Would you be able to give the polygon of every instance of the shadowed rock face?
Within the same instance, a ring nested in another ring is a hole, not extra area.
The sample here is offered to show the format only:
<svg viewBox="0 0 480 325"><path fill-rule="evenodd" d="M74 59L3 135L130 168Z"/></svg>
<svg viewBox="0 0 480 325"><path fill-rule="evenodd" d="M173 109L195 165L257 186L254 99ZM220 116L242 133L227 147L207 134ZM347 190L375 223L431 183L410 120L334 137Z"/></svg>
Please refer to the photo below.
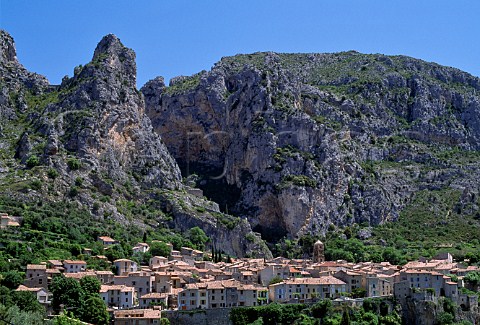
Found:
<svg viewBox="0 0 480 325"><path fill-rule="evenodd" d="M270 241L286 235L295 237L306 233L324 233L330 225L345 226L355 223L375 225L397 219L403 208L408 205L413 194L420 189L437 189L452 187L476 193L479 187L472 179L478 179L480 169L477 162L462 162L446 157L445 153L454 150L473 154L480 149L480 99L477 93L480 89L479 79L461 71L402 56L365 55L355 52L332 54L291 54L259 53L224 58L209 71L189 77L175 77L167 88L161 77L150 81L141 89L145 97L147 114L185 175L194 173L199 175L197 184L210 197L235 214L244 217ZM212 188L212 184L224 184L221 188Z"/></svg>
<svg viewBox="0 0 480 325"><path fill-rule="evenodd" d="M47 170L55 169L58 175L47 190L17 192L13 188L7 190L22 200L70 200L91 211L93 217L100 219L108 217L116 222L135 225L144 228L146 220L140 215L127 218L118 203L128 201L158 209L158 220L149 220L149 227L170 227L183 233L196 226L203 228L208 236L214 239L219 248L230 255L241 256L253 252L260 256L272 256L259 238L253 234L248 222L238 219L236 228L224 226L234 217L220 213L218 205L203 198L188 193L188 188L183 184L180 169L157 133L153 131L150 119L146 116L143 95L136 88L136 67L134 51L125 47L115 35L107 35L97 45L91 62L75 68L73 78L65 77L60 86L51 86L44 77L26 71L17 61L12 37L1 30L0 35L0 106L0 116L10 120L10 125L0 121L0 132L5 128L6 135L0 138L0 171L0 181L16 177L16 170L23 169L34 156L39 166L32 174L32 179L47 180ZM72 193L72 185L78 183L79 178L83 186ZM109 199L98 202L99 195ZM224 224L218 223L217 219L223 220ZM162 214L169 214L168 219Z"/></svg>

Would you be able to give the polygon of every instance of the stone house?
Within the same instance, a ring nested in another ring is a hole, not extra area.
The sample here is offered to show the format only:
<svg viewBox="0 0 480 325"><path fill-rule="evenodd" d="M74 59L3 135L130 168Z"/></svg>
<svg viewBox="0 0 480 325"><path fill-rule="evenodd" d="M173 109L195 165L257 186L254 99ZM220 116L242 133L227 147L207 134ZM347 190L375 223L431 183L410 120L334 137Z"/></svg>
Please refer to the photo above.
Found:
<svg viewBox="0 0 480 325"><path fill-rule="evenodd" d="M64 272L67 273L74 273L83 272L85 271L87 267L87 263L85 261L77 260L64 260L63 262Z"/></svg>
<svg viewBox="0 0 480 325"><path fill-rule="evenodd" d="M152 292L154 281L154 277L151 272L140 271L138 272L131 272L125 275L121 276L113 276L113 285L123 285L135 288L136 293L138 297L140 297L151 292Z"/></svg>
<svg viewBox="0 0 480 325"><path fill-rule="evenodd" d="M99 243L100 241L104 246L108 246L113 245L118 243L119 242L115 240L108 236L99 236L98 239Z"/></svg>
<svg viewBox="0 0 480 325"><path fill-rule="evenodd" d="M100 291L100 297L108 307L127 308L133 308L136 304L136 298L135 289L132 287L128 287L124 285L102 285Z"/></svg>
<svg viewBox="0 0 480 325"><path fill-rule="evenodd" d="M234 280L226 281L213 281L200 283L188 284L185 287L179 294L178 301L178 308L181 310L189 310L203 308L220 308L240 306L256 306L260 304L264 304L268 301L267 297L267 289L263 287L259 287L252 285L246 285ZM258 295L260 291L260 298Z"/></svg>
<svg viewBox="0 0 480 325"><path fill-rule="evenodd" d="M51 296L46 289L42 288L32 288L21 285L14 291L26 291L34 293L36 297L38 302L43 305L49 305L51 302Z"/></svg>
<svg viewBox="0 0 480 325"><path fill-rule="evenodd" d="M363 272L356 272L348 270L340 270L334 274L334 278L335 277L343 281L347 284L347 289L346 287L347 292L352 292L353 290L362 288L366 290L366 274Z"/></svg>
<svg viewBox="0 0 480 325"><path fill-rule="evenodd" d="M153 270L154 270L159 267L164 266L168 264L168 258L161 256L154 256L150 258L149 263L149 267Z"/></svg>
<svg viewBox="0 0 480 325"><path fill-rule="evenodd" d="M33 288L43 287L47 288L48 284L47 267L45 264L29 264L27 265L26 274L26 278L24 282L25 286Z"/></svg>
<svg viewBox="0 0 480 325"><path fill-rule="evenodd" d="M113 264L116 269L116 275L125 275L131 272L135 272L139 269L137 263L131 260L127 259L118 259L113 262Z"/></svg>
<svg viewBox="0 0 480 325"><path fill-rule="evenodd" d="M168 294L164 293L150 293L144 295L139 298L139 307L142 308L150 308L153 306L160 306L164 307L168 306Z"/></svg>
<svg viewBox="0 0 480 325"><path fill-rule="evenodd" d="M323 276L319 278L297 278L286 280L280 283L274 284L269 286L269 301L280 302L280 303L293 301L304 302L307 300L316 299L325 299L327 298L334 299L339 297L347 291L347 285L344 281L332 276Z"/></svg>

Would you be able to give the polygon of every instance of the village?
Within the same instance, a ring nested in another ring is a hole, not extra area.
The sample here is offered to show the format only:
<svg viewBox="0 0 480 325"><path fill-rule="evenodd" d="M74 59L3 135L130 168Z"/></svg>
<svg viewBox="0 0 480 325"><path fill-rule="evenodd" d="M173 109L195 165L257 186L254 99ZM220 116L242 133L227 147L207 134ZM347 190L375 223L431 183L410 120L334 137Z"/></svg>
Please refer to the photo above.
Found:
<svg viewBox="0 0 480 325"><path fill-rule="evenodd" d="M231 258L230 263L206 261L204 252L186 247L172 251L168 257L152 256L148 265L139 265L131 259L117 259L111 265L111 270L102 271L89 269L87 262L80 260L49 260L39 264L28 264L26 270L26 280L15 290L32 292L37 295L37 300L51 312L51 294L47 288L54 277L61 275L78 280L88 276L96 277L101 283L100 296L111 314L115 324L160 324L160 319L175 312L259 306L271 303L312 303L326 298L339 303L351 303L360 302L365 298L381 297L394 299L401 304L412 298L435 302L441 296L449 298L465 310L475 311L478 307L477 295L465 293L464 287L476 291L479 287L473 287L462 279L470 272L479 271L478 267L455 262L449 253L441 254L430 260L423 259L398 266L385 262L379 263L367 262L354 264L343 261L325 261L323 242L317 241L312 248L314 259L288 259L281 257L271 259ZM107 250L118 242L107 236L97 238ZM132 248L134 252L146 253L150 248L147 243L139 243ZM92 256L108 262L106 256ZM92 254L87 248L84 254Z"/></svg>

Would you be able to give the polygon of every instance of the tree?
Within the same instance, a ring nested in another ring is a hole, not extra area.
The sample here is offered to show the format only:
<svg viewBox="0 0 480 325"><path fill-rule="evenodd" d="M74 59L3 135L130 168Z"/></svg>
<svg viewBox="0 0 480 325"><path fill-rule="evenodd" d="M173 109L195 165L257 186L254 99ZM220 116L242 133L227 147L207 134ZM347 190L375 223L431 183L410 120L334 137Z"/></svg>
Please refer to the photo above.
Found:
<svg viewBox="0 0 480 325"><path fill-rule="evenodd" d="M75 313L80 308L83 295L83 290L79 282L72 278L67 278L63 276L58 276L53 279L50 289L53 295L52 302L52 307L57 314L58 312L59 314L62 304L64 308L68 308Z"/></svg>
<svg viewBox="0 0 480 325"><path fill-rule="evenodd" d="M332 304L331 300L327 299L324 299L314 304L311 308L312 316L316 318L324 318L332 309Z"/></svg>
<svg viewBox="0 0 480 325"><path fill-rule="evenodd" d="M109 322L109 315L105 304L102 299L98 296L90 296L84 300L78 312L79 317L82 321L94 324L101 325L107 325Z"/></svg>
<svg viewBox="0 0 480 325"><path fill-rule="evenodd" d="M353 298L361 298L366 297L367 291L366 293L366 289L362 288L354 288L351 293Z"/></svg>
<svg viewBox="0 0 480 325"><path fill-rule="evenodd" d="M194 227L190 229L188 233L188 237L192 243L196 246L196 248L200 250L204 250L205 246L205 244L209 239L201 228L197 227Z"/></svg>
<svg viewBox="0 0 480 325"><path fill-rule="evenodd" d="M122 246L118 244L116 244L111 246L106 250L105 255L111 263L112 262L118 259L122 259L126 257L125 254L124 250Z"/></svg>
<svg viewBox="0 0 480 325"><path fill-rule="evenodd" d="M80 285L82 289L85 296L98 296L100 291L101 285L100 281L95 277L93 276L87 276L80 279Z"/></svg>
<svg viewBox="0 0 480 325"><path fill-rule="evenodd" d="M476 272L477 271L473 272L469 272L464 278L465 281L469 283L475 287L476 285L477 287L480 282L480 272Z"/></svg>
<svg viewBox="0 0 480 325"><path fill-rule="evenodd" d="M7 309L2 318L11 324L17 324L40 325L44 325L44 317L43 313L22 311L18 306L14 305Z"/></svg>
<svg viewBox="0 0 480 325"><path fill-rule="evenodd" d="M454 316L451 314L447 312L441 312L437 317L437 321L439 325L445 325L452 324L454 320Z"/></svg>
<svg viewBox="0 0 480 325"><path fill-rule="evenodd" d="M13 300L10 289L4 286L0 286L0 304L6 307L9 307L13 305Z"/></svg>
<svg viewBox="0 0 480 325"><path fill-rule="evenodd" d="M169 256L171 252L171 248L164 242L152 242L150 246L150 248L149 252L150 252L152 256L160 256L167 257Z"/></svg>
<svg viewBox="0 0 480 325"><path fill-rule="evenodd" d="M168 318L161 318L160 323L160 325L170 325L170 322Z"/></svg>
<svg viewBox="0 0 480 325"><path fill-rule="evenodd" d="M23 283L24 279L24 274L17 271L11 270L13 271L8 271L3 273L2 276L3 278L1 282L2 285L10 289L14 289L18 288L19 285Z"/></svg>
<svg viewBox="0 0 480 325"><path fill-rule="evenodd" d="M372 312L365 312L362 317L362 321L366 324L377 325L379 324L379 320L377 315Z"/></svg>
<svg viewBox="0 0 480 325"><path fill-rule="evenodd" d="M340 324L341 325L350 325L351 323L350 318L350 314L348 309L347 309L345 310L344 310Z"/></svg>
<svg viewBox="0 0 480 325"><path fill-rule="evenodd" d="M81 325L84 323L83 322L75 318L73 314L68 312L66 313L62 313L56 317L54 319L52 322L53 325Z"/></svg>
<svg viewBox="0 0 480 325"><path fill-rule="evenodd" d="M19 307L22 311L30 312L34 312L44 314L45 312L45 308L39 303L35 294L31 292L27 291L15 291L13 294L13 303Z"/></svg>
<svg viewBox="0 0 480 325"><path fill-rule="evenodd" d="M283 282L283 280L280 276L276 275L276 276L272 278L269 282L269 285L271 285Z"/></svg>

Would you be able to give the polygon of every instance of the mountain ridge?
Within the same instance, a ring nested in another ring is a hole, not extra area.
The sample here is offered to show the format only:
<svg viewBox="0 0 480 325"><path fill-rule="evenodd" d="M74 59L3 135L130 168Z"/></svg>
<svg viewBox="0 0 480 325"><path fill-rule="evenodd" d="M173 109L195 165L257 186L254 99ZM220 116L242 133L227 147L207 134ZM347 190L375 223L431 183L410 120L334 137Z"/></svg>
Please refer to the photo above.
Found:
<svg viewBox="0 0 480 325"><path fill-rule="evenodd" d="M431 227L471 223L473 231L478 228L478 183L480 167L477 161L480 140L480 100L476 92L480 88L480 79L460 70L404 56L369 55L351 51L331 54L279 54L267 51L222 58L210 71L172 78L168 87L160 76L136 90L135 52L123 46L115 34L105 36L96 47L91 62L76 67L72 77L65 77L60 86L50 85L44 77L27 71L16 59L13 40L6 32L1 31L1 72L0 115L5 118L0 128L4 138L0 139L1 191L21 201L68 201L88 210L93 219L137 226L147 232L165 228L184 233L193 227L201 227L228 255L271 256L258 234L272 244L284 239L303 239L305 236L326 237L332 230L376 226L416 214L412 207L424 199L424 190L435 198L438 192L444 206L453 211L450 220L428 220ZM140 216L131 212L129 206L146 207ZM442 214L434 201L431 210ZM461 240L476 236L475 230ZM444 203L445 197L452 197L452 202Z"/></svg>
<svg viewBox="0 0 480 325"><path fill-rule="evenodd" d="M149 82L140 90L145 94L148 114L184 173L198 173L202 179L198 185L208 193L208 182L212 183L212 165L216 175L225 175L223 185L231 190L232 200L222 203L237 214L249 218L253 226L265 236L280 229L279 235L269 238L274 241L286 236L296 237L311 233L325 234L329 228L365 223L375 225L398 219L401 212L417 191L432 186L432 168L438 174L436 188L447 188L459 178L453 186L476 193L478 189L465 173L478 180L478 166L453 166L454 160L445 159L445 153L456 150L477 153L479 140L479 99L475 92L479 89L479 79L462 71L403 56L367 55L352 51L332 54L281 54L265 52L223 58L209 71L204 71L189 77L174 77L167 88L159 78ZM394 182L387 183L380 178L394 178ZM229 195L217 194L217 202Z"/></svg>

